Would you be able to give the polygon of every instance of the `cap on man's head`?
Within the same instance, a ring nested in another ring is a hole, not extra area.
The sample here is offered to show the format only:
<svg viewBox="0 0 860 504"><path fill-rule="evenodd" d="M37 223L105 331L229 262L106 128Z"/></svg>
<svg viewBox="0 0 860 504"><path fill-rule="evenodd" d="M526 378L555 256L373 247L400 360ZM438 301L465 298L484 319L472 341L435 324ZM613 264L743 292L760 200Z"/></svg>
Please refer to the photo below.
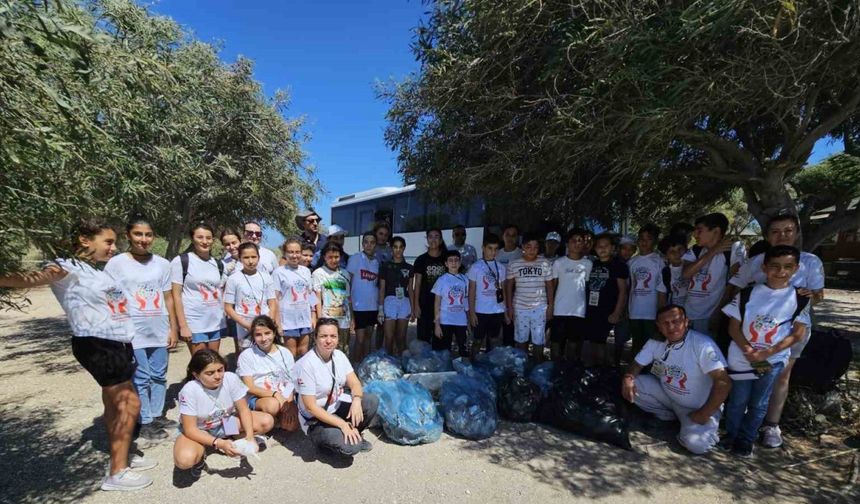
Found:
<svg viewBox="0 0 860 504"><path fill-rule="evenodd" d="M334 224L328 227L328 237L339 236L347 236L348 232L340 226Z"/></svg>
<svg viewBox="0 0 860 504"><path fill-rule="evenodd" d="M548 241L553 240L560 243L561 239L560 234L554 231L550 232L546 235L545 241Z"/></svg>
<svg viewBox="0 0 860 504"><path fill-rule="evenodd" d="M633 237L625 235L620 238L619 245L630 245L634 246L636 245L636 241Z"/></svg>
<svg viewBox="0 0 860 504"><path fill-rule="evenodd" d="M312 209L307 209L299 212L295 217L295 222L298 228L304 230L304 222L308 217L313 215L317 216L322 221L322 217Z"/></svg>

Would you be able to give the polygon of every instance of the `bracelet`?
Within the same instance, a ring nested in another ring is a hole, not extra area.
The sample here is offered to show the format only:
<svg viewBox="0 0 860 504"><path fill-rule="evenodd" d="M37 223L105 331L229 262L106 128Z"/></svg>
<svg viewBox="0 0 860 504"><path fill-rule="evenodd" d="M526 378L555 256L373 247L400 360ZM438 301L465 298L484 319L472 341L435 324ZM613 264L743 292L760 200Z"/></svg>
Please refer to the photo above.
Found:
<svg viewBox="0 0 860 504"><path fill-rule="evenodd" d="M356 399L360 399L364 396L362 395L352 395L352 398Z"/></svg>
<svg viewBox="0 0 860 504"><path fill-rule="evenodd" d="M217 443L217 441L221 438L215 437L213 438L212 447L217 450L218 450Z"/></svg>
<svg viewBox="0 0 860 504"><path fill-rule="evenodd" d="M277 391L273 392L271 397L274 398L275 398L275 397L277 393Z"/></svg>

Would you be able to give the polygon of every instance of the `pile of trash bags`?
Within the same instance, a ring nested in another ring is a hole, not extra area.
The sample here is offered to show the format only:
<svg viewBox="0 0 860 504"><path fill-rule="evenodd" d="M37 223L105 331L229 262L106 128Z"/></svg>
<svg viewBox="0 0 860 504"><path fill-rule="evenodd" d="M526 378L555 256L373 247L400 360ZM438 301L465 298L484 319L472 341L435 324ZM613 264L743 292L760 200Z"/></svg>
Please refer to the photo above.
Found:
<svg viewBox="0 0 860 504"><path fill-rule="evenodd" d="M359 365L356 372L360 380L364 383L368 383L375 380L390 381L401 379L404 373L399 360L382 350L379 350L367 356Z"/></svg>
<svg viewBox="0 0 860 504"><path fill-rule="evenodd" d="M478 440L491 437L495 432L498 422L498 417L494 398L487 388L486 383L482 383L475 379L458 373L458 375L443 383L440 398L440 406L444 415L445 427L451 432L467 439Z"/></svg>
<svg viewBox="0 0 860 504"><path fill-rule="evenodd" d="M379 407L377 413L386 436L394 442L403 445L415 445L435 442L440 438L443 428L442 418L429 392L419 385L401 379L393 381L373 381L365 388L365 392L374 394L379 397Z"/></svg>
<svg viewBox="0 0 860 504"><path fill-rule="evenodd" d="M556 362L548 361L537 365L529 372L529 381L538 386L541 392L542 397L544 398L548 397L553 385L553 379L556 369Z"/></svg>
<svg viewBox="0 0 860 504"><path fill-rule="evenodd" d="M526 352L521 349L506 346L494 348L488 352L480 354L475 358L475 365L488 371L493 378L497 383L510 376L525 376L528 357Z"/></svg>
<svg viewBox="0 0 860 504"><path fill-rule="evenodd" d="M524 377L518 376L510 377L499 385L498 398L498 409L500 414L509 420L517 422L528 422L532 421L538 409L541 399L541 392L539 387Z"/></svg>
<svg viewBox="0 0 860 504"><path fill-rule="evenodd" d="M407 350L403 352L402 361L403 367L407 373L425 373L451 371L453 369L451 363L452 359L450 351L446 350L434 351L429 343L419 340L413 340L409 345Z"/></svg>
<svg viewBox="0 0 860 504"><path fill-rule="evenodd" d="M476 380L481 385L482 389L490 393L494 401L496 400L496 383L489 372L485 369L474 366L469 361L462 358L457 358L452 362L454 370L459 374Z"/></svg>

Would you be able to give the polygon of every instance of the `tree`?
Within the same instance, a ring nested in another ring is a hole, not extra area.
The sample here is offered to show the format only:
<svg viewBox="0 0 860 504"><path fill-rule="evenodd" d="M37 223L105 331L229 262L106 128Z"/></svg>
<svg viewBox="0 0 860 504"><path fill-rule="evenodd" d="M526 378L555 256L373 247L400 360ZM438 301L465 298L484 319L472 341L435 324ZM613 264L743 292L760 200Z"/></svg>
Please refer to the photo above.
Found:
<svg viewBox="0 0 860 504"><path fill-rule="evenodd" d="M800 203L800 222L805 235L804 244L809 250L817 248L823 241L841 230L860 228L860 206L856 200L860 195L860 157L842 153L830 157L811 167L805 168L796 175L791 182L798 195ZM813 225L811 218L814 213L832 207L830 218L820 226Z"/></svg>
<svg viewBox="0 0 860 504"><path fill-rule="evenodd" d="M860 11L855 0L788 1L692 0L657 1L593 0L535 2L524 0L441 0L434 3L427 22L419 28L413 51L421 66L418 73L380 92L390 104L386 140L397 152L402 173L426 189L476 193L525 190L548 197L565 194L582 203L578 210L596 209L586 202L597 193L624 206L641 177L702 182L711 179L742 190L750 212L762 224L781 209L797 210L786 183L802 169L816 141L827 136L847 136L860 111Z"/></svg>

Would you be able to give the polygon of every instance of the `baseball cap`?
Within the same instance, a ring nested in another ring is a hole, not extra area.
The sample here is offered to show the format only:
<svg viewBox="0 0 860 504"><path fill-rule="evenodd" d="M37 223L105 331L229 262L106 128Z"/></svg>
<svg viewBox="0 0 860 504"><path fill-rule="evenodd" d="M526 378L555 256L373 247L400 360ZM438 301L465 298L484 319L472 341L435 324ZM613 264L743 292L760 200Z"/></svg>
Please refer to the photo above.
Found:
<svg viewBox="0 0 860 504"><path fill-rule="evenodd" d="M545 240L546 241L555 240L553 241L561 242L561 238L559 233L552 231L547 234Z"/></svg>
<svg viewBox="0 0 860 504"><path fill-rule="evenodd" d="M619 245L630 245L635 246L636 244L636 240L632 237L628 235L627 235L620 237Z"/></svg>
<svg viewBox="0 0 860 504"><path fill-rule="evenodd" d="M345 236L349 235L347 231L341 227L335 224L334 224L328 227L328 236L335 236L340 235Z"/></svg>

